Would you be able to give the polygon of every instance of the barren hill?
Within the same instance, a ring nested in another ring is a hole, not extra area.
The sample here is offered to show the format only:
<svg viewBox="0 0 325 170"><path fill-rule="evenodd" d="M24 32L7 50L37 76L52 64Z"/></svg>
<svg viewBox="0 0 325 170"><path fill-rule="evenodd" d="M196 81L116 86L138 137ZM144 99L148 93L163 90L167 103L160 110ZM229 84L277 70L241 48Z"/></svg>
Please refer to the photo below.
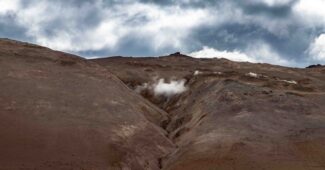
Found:
<svg viewBox="0 0 325 170"><path fill-rule="evenodd" d="M161 121L166 120L166 113L152 105L129 89L118 79L108 71L98 65L75 56L28 44L13 41L4 40L0 42L0 125L0 170L19 170L23 169L34 170L44 170L49 169L53 170L80 169L94 170L113 169L159 169L158 159L166 154L171 152L174 146L169 139L165 137L165 132L159 126Z"/></svg>
<svg viewBox="0 0 325 170"><path fill-rule="evenodd" d="M290 170L325 169L325 68L302 69L277 66L266 64L238 63L223 59L196 59L176 53L171 55L157 58L127 58L117 57L93 60L105 67L127 84L130 88L135 90L167 112L170 120L162 127L169 133L168 138L177 145L177 149L162 160L164 169L177 170L188 170L207 169L230 170L234 169L243 170ZM187 91L172 96L156 95L155 91L159 85L161 78L167 83L184 80Z"/></svg>
<svg viewBox="0 0 325 170"><path fill-rule="evenodd" d="M314 67L305 69L291 68L271 65L233 62L225 59L196 59L177 53L167 56L147 58L115 57L92 60L86 60L76 56L25 43L8 40L0 40L0 170L37 169L84 169L99 170L110 169L153 170L157 169L174 170L263 170L325 170L325 67Z"/></svg>

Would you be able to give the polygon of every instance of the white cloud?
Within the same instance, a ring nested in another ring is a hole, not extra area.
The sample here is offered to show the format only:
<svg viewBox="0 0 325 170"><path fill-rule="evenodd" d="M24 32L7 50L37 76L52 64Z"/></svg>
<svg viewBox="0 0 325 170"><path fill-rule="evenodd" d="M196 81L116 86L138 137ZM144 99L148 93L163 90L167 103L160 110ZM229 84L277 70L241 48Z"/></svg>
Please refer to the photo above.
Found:
<svg viewBox="0 0 325 170"><path fill-rule="evenodd" d="M17 12L17 20L19 24L27 29L27 34L35 39L36 43L58 50L73 52L88 50L99 50L105 48L113 48L117 44L119 39L124 35L124 28L119 26L121 25L116 19L104 20L98 25L94 27L90 26L87 30L79 29L78 19L82 17L83 14L75 15L81 11L87 11L88 6L75 7L67 6L66 7L55 4L55 2L41 1L22 9ZM49 36L46 32L47 26L49 24L54 24L58 20L64 22L64 26L57 28L51 28L54 35ZM94 7L99 4L93 3Z"/></svg>
<svg viewBox="0 0 325 170"><path fill-rule="evenodd" d="M234 61L244 62L261 63L270 63L279 65L292 66L297 64L297 63L290 61L287 60L282 57L271 48L268 44L261 42L256 42L255 44L251 45L250 45L243 51L236 50L232 51L221 51L217 49L204 46L202 50L196 51L189 54L189 55L194 57L197 58L225 58Z"/></svg>
<svg viewBox="0 0 325 170"><path fill-rule="evenodd" d="M297 2L293 8L294 13L299 17L297 18L303 19L304 24L309 26L312 24L316 25L320 25L324 26L325 24L325 11L324 9L325 5L325 1L323 0L301 0Z"/></svg>
<svg viewBox="0 0 325 170"><path fill-rule="evenodd" d="M256 60L239 51L235 50L236 51L221 51L217 49L212 48L205 46L204 46L202 50L196 51L189 54L191 56L197 58L217 58L215 57L222 58L226 58L235 61L241 61L256 62Z"/></svg>
<svg viewBox="0 0 325 170"><path fill-rule="evenodd" d="M77 52L91 50L98 50L107 49L112 50L116 49L121 41L129 36L137 36L149 43L152 49L157 50L168 48L172 48L183 49L187 47L185 42L192 29L205 24L209 24L209 11L201 9L184 9L177 6L172 6L162 7L155 4L150 4L134 2L125 3L108 7L103 5L103 1L96 1L92 4L88 4L79 6L70 6L72 5L63 6L54 1L32 1L32 4L23 8L19 8L18 0L11 1L7 0L3 1L1 0L0 5L4 3L7 4L4 11L8 11L12 9L16 12L17 22L28 30L27 32L28 36L34 38L38 44L52 48L56 50L61 50L71 52ZM95 8L104 17L98 25L89 26L85 29L80 29L78 23L89 8ZM49 24L55 24L56 21L60 21L66 25L52 28L47 28ZM53 35L49 36L45 29L50 29ZM132 23L139 15L141 21Z"/></svg>
<svg viewBox="0 0 325 170"><path fill-rule="evenodd" d="M209 23L209 12L205 10L199 9L183 9L177 6L162 7L152 4L147 4L135 3L127 6L123 6L117 11L126 11L126 18L132 18L130 17L141 14L147 21L138 25L132 25L127 29L138 35L151 39L152 45L155 50L163 48L171 47L176 48L185 48L186 45L184 41L187 37L191 30L199 26Z"/></svg>
<svg viewBox="0 0 325 170"><path fill-rule="evenodd" d="M67 31L58 31L55 36L49 37L40 33L36 38L37 43L39 43L45 46L58 50L78 52L79 51L93 50L110 49L115 48L118 43L122 37L126 35L126 31L125 28L119 26L118 22L114 21L104 21L96 27L92 29L81 31L75 31L71 32Z"/></svg>
<svg viewBox="0 0 325 170"><path fill-rule="evenodd" d="M325 62L325 34L321 34L318 38L317 36L314 41L311 45L309 49L309 54L314 60L319 61Z"/></svg>
<svg viewBox="0 0 325 170"><path fill-rule="evenodd" d="M18 0L1 0L0 3L0 15L7 14L5 13L11 12L15 12L19 9L20 5L19 6L20 1Z"/></svg>
<svg viewBox="0 0 325 170"><path fill-rule="evenodd" d="M277 53L276 53L274 49L271 48L271 46L263 42L256 42L253 44L248 46L245 51L247 55L253 57L254 59L255 60L260 63L269 63L279 65L288 66L292 66L298 64L292 61L289 61L285 59Z"/></svg>

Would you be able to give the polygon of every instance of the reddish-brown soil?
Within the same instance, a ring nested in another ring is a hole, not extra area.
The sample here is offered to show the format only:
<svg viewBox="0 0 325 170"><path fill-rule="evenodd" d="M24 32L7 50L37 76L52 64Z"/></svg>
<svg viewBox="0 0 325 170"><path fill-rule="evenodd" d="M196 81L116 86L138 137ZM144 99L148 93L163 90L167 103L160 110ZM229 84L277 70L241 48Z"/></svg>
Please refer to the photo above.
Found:
<svg viewBox="0 0 325 170"><path fill-rule="evenodd" d="M0 42L0 162L0 170L48 170L68 170L73 169L77 170L136 169L160 169L158 159L171 152L174 146L166 136L166 132L159 127L161 122L167 118L165 112L157 108L124 85L121 81L104 68L75 56L70 55L40 47L7 40Z"/></svg>
<svg viewBox="0 0 325 170"><path fill-rule="evenodd" d="M290 68L265 64L240 63L222 59L195 59L178 53L157 58L141 58L119 57L91 60L86 60L76 56L25 43L2 39L0 43L0 170L155 170L159 169L172 170L325 170L325 67L314 67L306 69ZM152 84L160 78L171 80L185 79L187 91L173 96L166 97L153 94L152 89L145 89L138 93L134 91L145 83Z"/></svg>
<svg viewBox="0 0 325 170"><path fill-rule="evenodd" d="M289 68L264 64L239 63L223 59L195 59L179 54L174 54L158 58L127 58L117 57L93 60L105 67L127 84L132 89L146 82L154 81L153 77L169 79L186 79L189 90L182 94L163 100L156 97L147 92L142 95L169 113L170 119L165 128L168 133L168 137L177 145L177 149L162 160L163 169L174 170L255 170L325 170L325 67L320 67L307 69ZM252 76L249 72L256 73L257 77Z"/></svg>

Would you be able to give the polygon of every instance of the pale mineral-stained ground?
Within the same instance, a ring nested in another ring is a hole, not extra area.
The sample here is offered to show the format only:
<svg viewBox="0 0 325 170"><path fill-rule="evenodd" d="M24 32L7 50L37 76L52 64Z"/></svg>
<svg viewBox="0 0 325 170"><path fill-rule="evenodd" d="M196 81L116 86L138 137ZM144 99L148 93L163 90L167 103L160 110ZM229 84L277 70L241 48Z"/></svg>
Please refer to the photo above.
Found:
<svg viewBox="0 0 325 170"><path fill-rule="evenodd" d="M300 68L290 68L265 64L256 64L230 61L225 59L196 59L177 53L166 56L149 58L113 57L101 59L89 60L76 56L34 45L1 38L0 43L0 170L156 170L160 169L169 170L325 170L325 67L319 66L304 69Z"/></svg>

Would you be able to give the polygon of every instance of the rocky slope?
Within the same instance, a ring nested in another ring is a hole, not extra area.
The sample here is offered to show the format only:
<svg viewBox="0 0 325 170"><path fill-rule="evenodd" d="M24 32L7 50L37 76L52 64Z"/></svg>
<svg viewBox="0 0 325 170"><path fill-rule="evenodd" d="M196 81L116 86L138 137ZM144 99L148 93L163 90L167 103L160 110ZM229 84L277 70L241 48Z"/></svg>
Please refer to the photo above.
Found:
<svg viewBox="0 0 325 170"><path fill-rule="evenodd" d="M174 146L160 127L160 122L167 118L166 113L154 106L132 91L106 69L78 57L37 46L8 40L0 40L0 151L0 170L19 170L23 169L34 170L50 170L84 169L91 170L118 169L160 169L158 159L171 152Z"/></svg>
<svg viewBox="0 0 325 170"><path fill-rule="evenodd" d="M223 59L195 59L178 53L157 58L112 57L103 59L87 60L72 55L25 43L0 39L0 170L37 169L112 170L116 169L147 170L163 169L168 170L213 170L320 170L325 169L325 67L313 67L306 69L289 68L264 64L239 63Z"/></svg>
<svg viewBox="0 0 325 170"><path fill-rule="evenodd" d="M162 161L164 169L175 170L207 169L230 170L234 169L243 170L304 170L311 169L315 170L325 169L325 68L300 69L283 67L266 64L236 63L225 59L194 59L178 53L158 58L125 58L117 57L94 60L99 64L105 66L133 89L143 86L143 83L154 82L161 78L172 80L178 80L185 79L188 91L171 97L163 97L152 94L152 88L142 89L141 94L148 99L169 113L169 120L164 127L168 133L168 137L179 147Z"/></svg>

